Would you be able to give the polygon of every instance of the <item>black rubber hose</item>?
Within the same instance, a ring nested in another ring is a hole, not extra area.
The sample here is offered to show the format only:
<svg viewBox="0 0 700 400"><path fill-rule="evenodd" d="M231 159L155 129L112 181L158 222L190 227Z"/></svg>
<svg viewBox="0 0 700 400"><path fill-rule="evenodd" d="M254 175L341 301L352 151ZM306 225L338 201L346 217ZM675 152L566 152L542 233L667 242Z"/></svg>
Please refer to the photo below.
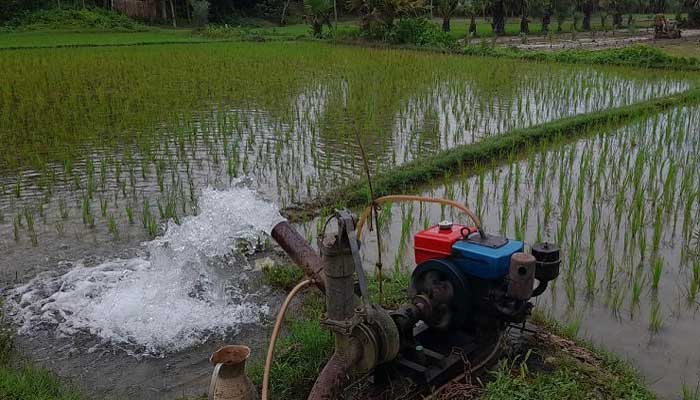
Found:
<svg viewBox="0 0 700 400"><path fill-rule="evenodd" d="M548 281L539 281L539 283L537 287L534 290L532 294L532 297L536 297L540 295L546 290L548 285Z"/></svg>

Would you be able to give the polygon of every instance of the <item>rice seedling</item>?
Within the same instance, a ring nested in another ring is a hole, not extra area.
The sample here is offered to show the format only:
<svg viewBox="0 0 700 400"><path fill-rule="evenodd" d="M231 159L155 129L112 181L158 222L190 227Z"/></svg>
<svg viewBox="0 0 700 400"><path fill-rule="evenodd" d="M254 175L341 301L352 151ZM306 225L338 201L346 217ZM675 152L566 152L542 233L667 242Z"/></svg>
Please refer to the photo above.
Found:
<svg viewBox="0 0 700 400"><path fill-rule="evenodd" d="M659 287L659 284L663 270L664 266L664 261L662 257L658 257L652 262L651 277L651 285L653 291L658 291Z"/></svg>
<svg viewBox="0 0 700 400"><path fill-rule="evenodd" d="M681 392L681 396L682 400L700 400L700 384L697 384L694 388L689 386L685 383L683 383L682 386Z"/></svg>
<svg viewBox="0 0 700 400"><path fill-rule="evenodd" d="M125 211L127 216L127 220L130 226L134 224L134 210L133 205L131 202L127 202L127 203L125 207Z"/></svg>
<svg viewBox="0 0 700 400"><path fill-rule="evenodd" d="M642 290L645 284L645 279L644 275L641 270L637 269L637 271L633 273L631 294L630 315L633 319L635 308L639 307Z"/></svg>
<svg viewBox="0 0 700 400"><path fill-rule="evenodd" d="M653 336L659 333L663 326L663 317L660 304L658 301L652 301L650 310L649 325L649 330Z"/></svg>
<svg viewBox="0 0 700 400"><path fill-rule="evenodd" d="M65 226L63 222L64 221L59 220L54 223L55 230L56 228L57 236L60 238L64 237L65 233Z"/></svg>
<svg viewBox="0 0 700 400"><path fill-rule="evenodd" d="M101 216L104 218L107 217L108 206L108 202L106 198L102 197L101 196L99 200Z"/></svg>
<svg viewBox="0 0 700 400"><path fill-rule="evenodd" d="M108 218L108 230L109 232L112 236L114 240L118 240L119 238L119 231L117 223L115 218L113 214L110 214Z"/></svg>
<svg viewBox="0 0 700 400"><path fill-rule="evenodd" d="M70 217L70 212L66 202L64 198L60 198L58 202L59 215L61 219L66 220Z"/></svg>
<svg viewBox="0 0 700 400"><path fill-rule="evenodd" d="M24 218L26 225L28 235L33 246L38 246L38 237L35 228L35 221L33 212L29 208L25 208L23 212Z"/></svg>
<svg viewBox="0 0 700 400"><path fill-rule="evenodd" d="M589 300L593 297L596 288L597 272L596 266L592 263L587 262L585 267L586 287L586 293Z"/></svg>
<svg viewBox="0 0 700 400"><path fill-rule="evenodd" d="M20 230L21 226L21 218L19 214L13 218L13 238L15 242L18 242L20 238L19 235Z"/></svg>
<svg viewBox="0 0 700 400"><path fill-rule="evenodd" d="M21 182L21 175L18 174L16 181L13 187L14 189L14 195L16 198L20 198L22 193Z"/></svg>
<svg viewBox="0 0 700 400"><path fill-rule="evenodd" d="M87 195L83 197L81 211L82 209L82 220L85 225L93 229L95 225L95 219L91 209L90 200Z"/></svg>
<svg viewBox="0 0 700 400"><path fill-rule="evenodd" d="M621 310L622 306L624 303L625 296L625 292L620 285L614 285L612 290L611 299L610 297L609 307L612 312L612 315L617 318L620 318Z"/></svg>
<svg viewBox="0 0 700 400"><path fill-rule="evenodd" d="M144 229L147 233L149 237L153 238L157 235L158 229L157 221L155 217L152 213L150 205L148 199L144 199L142 207L141 221Z"/></svg>
<svg viewBox="0 0 700 400"><path fill-rule="evenodd" d="M696 299L698 294L698 290L700 287L700 260L697 259L692 262L692 274L689 285L688 290L688 303L693 304Z"/></svg>

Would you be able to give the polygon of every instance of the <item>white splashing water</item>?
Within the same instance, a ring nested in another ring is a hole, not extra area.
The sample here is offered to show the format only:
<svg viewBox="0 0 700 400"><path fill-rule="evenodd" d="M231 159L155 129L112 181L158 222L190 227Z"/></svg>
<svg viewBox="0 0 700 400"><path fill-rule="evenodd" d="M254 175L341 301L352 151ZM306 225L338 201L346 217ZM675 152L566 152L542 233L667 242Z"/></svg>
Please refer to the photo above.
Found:
<svg viewBox="0 0 700 400"><path fill-rule="evenodd" d="M171 224L163 236L145 244L149 256L113 260L94 267L86 267L80 264L65 274L46 272L10 292L10 305L21 333L28 334L40 329L55 329L58 334L69 335L87 332L107 343L132 345L146 353L159 355L181 350L206 340L212 334L237 333L240 324L257 323L270 310L246 289L246 274L235 264L214 261L232 253L233 247L242 240L257 241L261 231L268 233L282 218L274 205L259 198L255 192L245 187L235 187L224 191L205 189L199 199L200 214L183 218L180 225Z"/></svg>

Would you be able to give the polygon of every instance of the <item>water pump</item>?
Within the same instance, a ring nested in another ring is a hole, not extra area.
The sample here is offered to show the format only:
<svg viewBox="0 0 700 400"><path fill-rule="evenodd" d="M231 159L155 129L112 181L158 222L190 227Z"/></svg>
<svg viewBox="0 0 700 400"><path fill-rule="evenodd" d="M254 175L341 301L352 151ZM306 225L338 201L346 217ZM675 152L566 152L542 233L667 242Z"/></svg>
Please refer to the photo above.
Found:
<svg viewBox="0 0 700 400"><path fill-rule="evenodd" d="M474 227L444 221L416 234L414 239L416 267L412 273L407 302L395 310L388 310L370 302L365 274L359 255L360 233L369 213L365 212L358 221L346 210L338 210L327 222L334 218L338 223L337 232L319 238L320 256L310 248L304 239L286 222L279 223L272 231L272 235L294 262L302 268L309 279L300 283L285 301L277 321L281 323L288 301L298 289L306 285L315 285L326 294L326 312L320 323L335 334L335 352L320 374L308 399L353 398L346 390L359 377L371 383L359 398L382 398L387 386L398 387L390 382L410 380L412 385L398 385L409 390L401 398L418 398L425 391L443 384L471 364L472 371L482 367L497 354L499 340L508 326L524 322L532 308L530 299L543 293L548 283L559 275L560 251L555 244L541 243L530 246L528 253L524 242L485 233L476 217L464 206L449 200L419 198L415 196L388 196L375 201L416 200L449 204L465 211L474 220ZM263 400L267 399L267 371L263 383ZM272 353L269 349L266 365L268 371ZM278 332L276 327L273 334L272 345Z"/></svg>
<svg viewBox="0 0 700 400"><path fill-rule="evenodd" d="M501 332L510 324L524 322L532 307L530 299L543 293L548 282L558 277L560 261L559 247L550 243L534 244L526 254L524 242L485 233L476 228L443 221L437 225L417 233L414 239L415 260L417 265L412 274L409 292L412 301L391 314L399 329L401 340L400 353L394 363L401 375L409 374L416 382L426 385L435 385L444 382L458 365L463 363L464 354L474 358L484 357L481 350L494 348ZM539 283L535 288L535 278Z"/></svg>

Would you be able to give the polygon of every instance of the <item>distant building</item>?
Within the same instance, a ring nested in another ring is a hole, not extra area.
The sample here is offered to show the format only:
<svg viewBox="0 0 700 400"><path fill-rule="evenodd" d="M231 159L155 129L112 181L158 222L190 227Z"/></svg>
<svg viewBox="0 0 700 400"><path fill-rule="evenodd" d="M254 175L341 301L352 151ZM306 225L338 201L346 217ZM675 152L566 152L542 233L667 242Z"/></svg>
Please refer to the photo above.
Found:
<svg viewBox="0 0 700 400"><path fill-rule="evenodd" d="M132 18L145 19L155 19L158 15L157 0L112 0L112 8L117 11L121 12Z"/></svg>

